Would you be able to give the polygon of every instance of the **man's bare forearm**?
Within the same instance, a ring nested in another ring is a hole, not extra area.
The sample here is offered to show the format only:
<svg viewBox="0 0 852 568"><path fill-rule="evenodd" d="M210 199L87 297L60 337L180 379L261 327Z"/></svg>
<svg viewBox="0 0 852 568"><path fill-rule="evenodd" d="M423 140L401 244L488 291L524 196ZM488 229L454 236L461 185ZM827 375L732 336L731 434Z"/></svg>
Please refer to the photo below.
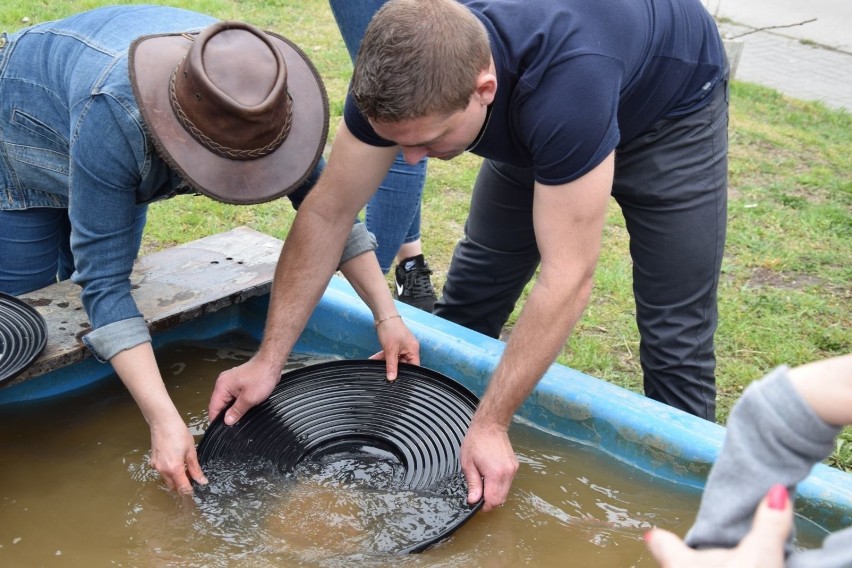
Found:
<svg viewBox="0 0 852 568"><path fill-rule="evenodd" d="M507 428L515 411L530 393L559 353L582 314L591 295L594 273L601 244L601 234L613 177L614 154L610 154L599 166L578 180L559 186L547 186L536 183L533 219L542 260L540 274L525 305L474 419L484 424Z"/></svg>
<svg viewBox="0 0 852 568"><path fill-rule="evenodd" d="M533 289L513 330L504 353L492 377L487 390L477 411L477 421L508 429L513 415L533 389L560 352L585 308L591 293L592 280L589 276L573 286L552 288L540 279Z"/></svg>
<svg viewBox="0 0 852 568"><path fill-rule="evenodd" d="M396 147L373 147L358 141L341 121L324 172L299 209L278 261L273 282L268 316L260 351L255 357L280 371L340 262L345 243L358 213L373 194L388 171L397 151ZM376 316L393 309L393 304L377 262L374 271L368 255L361 254L350 259L341 268ZM379 283L385 288L383 296Z"/></svg>
<svg viewBox="0 0 852 568"><path fill-rule="evenodd" d="M255 356L282 370L292 349L337 267L352 221L336 224L312 212L307 199L295 220L286 241L277 264L273 281L266 324L260 350Z"/></svg>

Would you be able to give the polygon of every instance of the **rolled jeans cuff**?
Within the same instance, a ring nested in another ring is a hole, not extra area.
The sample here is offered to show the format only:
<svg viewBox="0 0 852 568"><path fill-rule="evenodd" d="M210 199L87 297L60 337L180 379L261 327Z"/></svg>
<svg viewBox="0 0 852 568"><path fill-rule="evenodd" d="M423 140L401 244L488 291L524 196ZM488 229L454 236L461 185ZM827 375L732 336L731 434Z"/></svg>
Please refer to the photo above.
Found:
<svg viewBox="0 0 852 568"><path fill-rule="evenodd" d="M375 236L367 230L366 226L360 222L356 222L353 226L344 247L339 265L341 266L353 258L367 252L376 250L377 246L377 242Z"/></svg>
<svg viewBox="0 0 852 568"><path fill-rule="evenodd" d="M94 330L83 337L83 342L99 362L107 362L114 356L120 352L151 341L150 333L143 317L139 316L115 322Z"/></svg>

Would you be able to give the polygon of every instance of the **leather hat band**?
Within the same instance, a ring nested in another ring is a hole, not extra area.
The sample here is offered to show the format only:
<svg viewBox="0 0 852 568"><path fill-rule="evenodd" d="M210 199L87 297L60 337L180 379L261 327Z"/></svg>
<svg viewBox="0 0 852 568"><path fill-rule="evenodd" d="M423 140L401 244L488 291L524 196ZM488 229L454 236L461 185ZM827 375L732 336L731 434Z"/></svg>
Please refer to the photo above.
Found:
<svg viewBox="0 0 852 568"><path fill-rule="evenodd" d="M213 140L194 124L183 110L176 95L175 80L178 68L171 75L170 86L170 101L176 116L183 127L201 144L209 150L222 157L237 160L250 160L262 157L276 150L286 139L289 133L292 122L293 110L293 101L288 91L289 105L289 111L285 122L280 131L272 141L262 147L247 150L231 148L220 144Z"/></svg>

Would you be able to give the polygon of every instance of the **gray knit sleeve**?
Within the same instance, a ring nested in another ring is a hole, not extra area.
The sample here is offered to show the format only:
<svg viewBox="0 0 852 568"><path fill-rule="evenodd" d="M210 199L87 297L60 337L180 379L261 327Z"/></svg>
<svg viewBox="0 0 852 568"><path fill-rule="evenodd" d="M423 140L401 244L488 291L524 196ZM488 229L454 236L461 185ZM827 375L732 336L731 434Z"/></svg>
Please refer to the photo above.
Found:
<svg viewBox="0 0 852 568"><path fill-rule="evenodd" d="M364 224L360 222L356 222L353 226L344 247L339 266L341 266L353 258L366 252L375 250L377 247L377 242L373 234L369 232Z"/></svg>
<svg viewBox="0 0 852 568"><path fill-rule="evenodd" d="M787 568L852 568L852 527L849 527L828 536L823 543L822 548L797 552L788 557Z"/></svg>
<svg viewBox="0 0 852 568"><path fill-rule="evenodd" d="M694 548L730 548L736 546L750 529L755 509L773 484L786 485L793 500L796 485L810 473L813 465L828 456L834 448L834 441L840 429L821 420L795 390L787 375L788 367L779 367L761 380L750 385L735 405L728 420L726 437L719 457L709 475L696 521L684 540ZM787 554L793 550L788 542Z"/></svg>

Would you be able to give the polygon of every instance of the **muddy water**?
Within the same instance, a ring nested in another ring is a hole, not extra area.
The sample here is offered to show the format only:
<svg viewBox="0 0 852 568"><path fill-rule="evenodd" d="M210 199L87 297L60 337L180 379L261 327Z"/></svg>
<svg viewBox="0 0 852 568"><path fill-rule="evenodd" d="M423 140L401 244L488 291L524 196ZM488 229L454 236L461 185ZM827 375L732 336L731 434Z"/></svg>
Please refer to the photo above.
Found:
<svg viewBox="0 0 852 568"><path fill-rule="evenodd" d="M654 524L682 534L692 522L699 497L627 467L590 449L516 423L511 434L522 465L506 505L493 513L479 513L443 543L419 555L393 556L383 552L383 536L404 533L405 523L424 516L430 508L440 511L448 502L421 496L374 492L354 497L338 482L353 470L328 464L314 468L297 493L282 490L273 478L254 476L251 469L215 476L204 496L179 498L164 489L147 462L150 443L146 426L131 398L116 379L103 382L72 398L0 408L0 566L386 566L563 566L654 567L641 535ZM185 344L165 348L159 362L173 399L199 439L206 425L206 406L217 373L246 359L254 347L241 338L229 337L205 346ZM289 362L291 368L323 360L302 354Z"/></svg>

